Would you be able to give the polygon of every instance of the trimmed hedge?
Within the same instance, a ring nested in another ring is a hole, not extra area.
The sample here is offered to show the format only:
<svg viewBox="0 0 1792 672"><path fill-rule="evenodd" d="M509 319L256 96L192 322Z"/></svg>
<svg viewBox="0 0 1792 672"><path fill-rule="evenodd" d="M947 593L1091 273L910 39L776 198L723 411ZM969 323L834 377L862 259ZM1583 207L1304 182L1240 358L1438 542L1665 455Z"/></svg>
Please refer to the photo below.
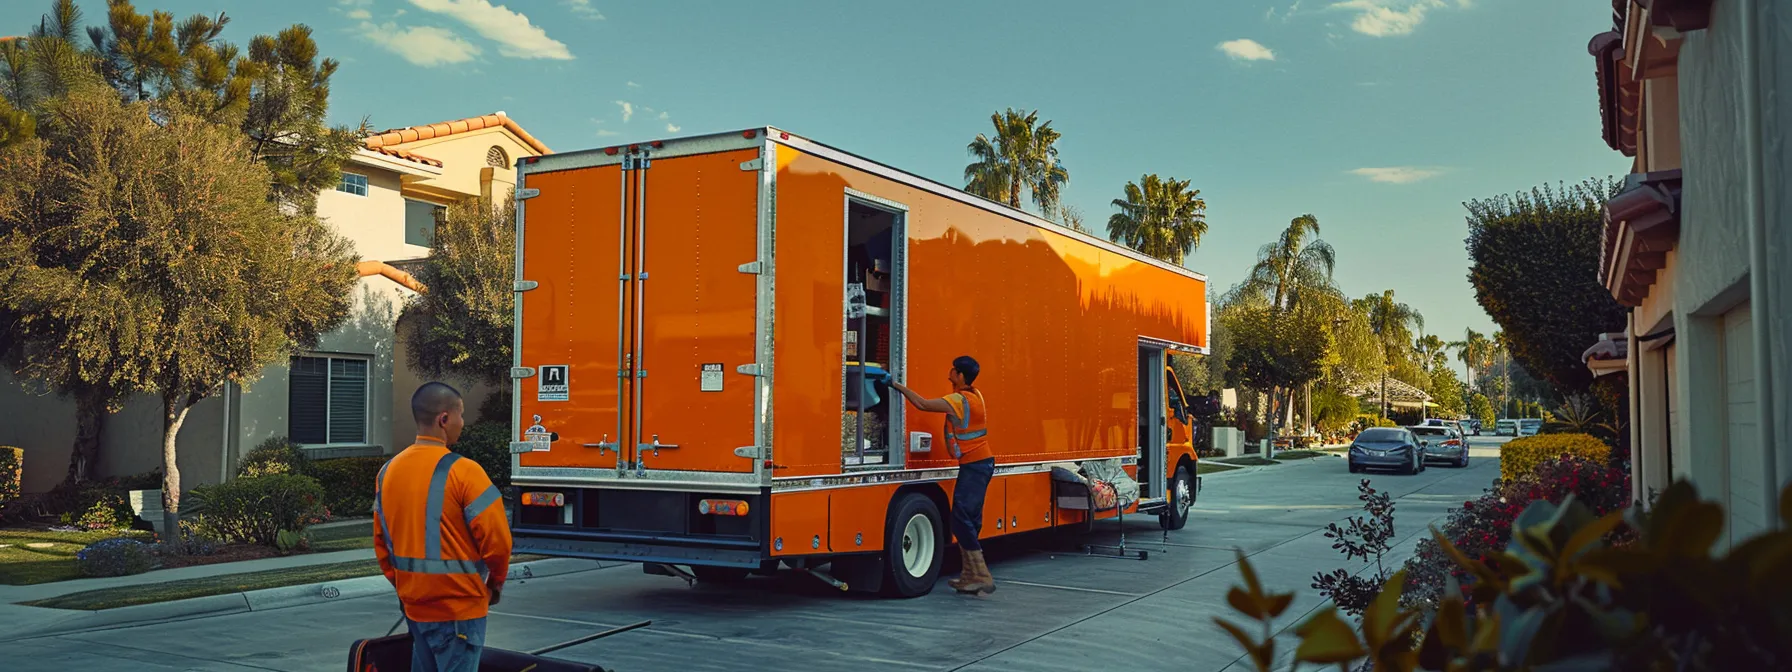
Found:
<svg viewBox="0 0 1792 672"><path fill-rule="evenodd" d="M0 446L0 506L20 497L21 491L23 452L21 448L6 446Z"/></svg>
<svg viewBox="0 0 1792 672"><path fill-rule="evenodd" d="M356 457L321 460L310 463L306 474L316 479L323 489L324 506L332 517L348 516L359 517L371 515L374 494L378 473L389 458L381 456L375 457Z"/></svg>
<svg viewBox="0 0 1792 672"><path fill-rule="evenodd" d="M271 474L263 476L238 478L224 483L196 488L194 494L204 502L204 511L197 526L202 534L226 541L274 546L280 531L302 530L318 516L323 506L324 490L317 480L308 476L288 474Z"/></svg>
<svg viewBox="0 0 1792 672"><path fill-rule="evenodd" d="M1549 460L1564 456L1574 456L1602 463L1609 459L1611 450L1609 446L1593 436L1582 433L1564 433L1560 434L1542 434L1515 439L1504 444L1501 448L1500 457L1502 478L1508 481L1514 481L1523 476L1531 474L1538 466Z"/></svg>
<svg viewBox="0 0 1792 672"><path fill-rule="evenodd" d="M310 465L304 453L284 436L274 436L265 440L242 457L237 472L238 477L254 477L275 474L306 474Z"/></svg>

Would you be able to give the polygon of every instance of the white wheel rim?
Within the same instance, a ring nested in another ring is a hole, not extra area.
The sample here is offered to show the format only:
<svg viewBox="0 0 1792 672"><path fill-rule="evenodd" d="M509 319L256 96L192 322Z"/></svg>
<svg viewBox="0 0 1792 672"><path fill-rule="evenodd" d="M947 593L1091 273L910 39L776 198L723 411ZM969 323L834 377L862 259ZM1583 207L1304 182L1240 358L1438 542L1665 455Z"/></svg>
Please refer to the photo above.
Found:
<svg viewBox="0 0 1792 672"><path fill-rule="evenodd" d="M933 561L935 549L934 530L930 520L923 514L917 513L909 519L904 527L901 542L902 558L905 570L911 577L918 578L924 577Z"/></svg>
<svg viewBox="0 0 1792 672"><path fill-rule="evenodd" d="M1188 481L1180 478L1177 482L1176 494L1177 498L1176 506L1180 517L1186 517L1189 511L1192 507L1192 495Z"/></svg>

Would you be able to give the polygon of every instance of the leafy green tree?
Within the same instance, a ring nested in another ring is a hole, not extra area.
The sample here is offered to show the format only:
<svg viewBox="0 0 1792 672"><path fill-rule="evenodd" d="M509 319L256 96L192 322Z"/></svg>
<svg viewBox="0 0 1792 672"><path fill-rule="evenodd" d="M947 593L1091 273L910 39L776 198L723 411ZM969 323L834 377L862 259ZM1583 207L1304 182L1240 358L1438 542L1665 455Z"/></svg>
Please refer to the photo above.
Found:
<svg viewBox="0 0 1792 672"><path fill-rule="evenodd" d="M1107 225L1109 238L1149 256L1180 265L1187 254L1197 248L1208 227L1204 216L1205 204L1198 189L1189 189L1189 181L1146 174L1137 182L1129 182L1125 187L1124 198L1112 200L1112 205L1120 211L1110 216Z"/></svg>
<svg viewBox="0 0 1792 672"><path fill-rule="evenodd" d="M1321 333L1329 333L1350 319L1342 295L1331 278L1335 265L1335 252L1329 244L1317 238L1320 229L1318 219L1309 213L1293 218L1276 240L1260 248L1257 261L1243 282L1228 293L1227 301L1231 303L1248 302L1266 306L1280 312L1313 311L1330 316L1318 322ZM1329 364L1357 356L1360 352L1342 350L1356 344L1344 340L1331 343L1325 361ZM1294 389L1287 391L1287 403L1293 404ZM1270 390L1271 398L1278 398L1277 390Z"/></svg>
<svg viewBox="0 0 1792 672"><path fill-rule="evenodd" d="M1485 394L1476 393L1470 399L1468 412L1471 416L1480 420L1485 428L1491 428L1497 423L1497 416L1489 398Z"/></svg>
<svg viewBox="0 0 1792 672"><path fill-rule="evenodd" d="M1324 373L1324 361L1330 344L1324 323L1330 316L1318 310L1279 311L1263 305L1245 304L1230 306L1223 317L1229 333L1235 337L1227 365L1237 382L1257 390L1294 389L1315 380Z"/></svg>
<svg viewBox="0 0 1792 672"><path fill-rule="evenodd" d="M993 138L980 133L966 148L975 160L964 168L967 192L1017 208L1021 208L1021 193L1027 191L1041 212L1049 212L1057 205L1062 185L1068 182L1069 175L1059 158L1055 143L1062 135L1051 127L1051 121L1039 122L1037 110L1024 113L1011 108L990 116L995 133Z"/></svg>
<svg viewBox="0 0 1792 672"><path fill-rule="evenodd" d="M177 529L181 485L176 456L177 437L191 406L231 383L247 385L296 346L309 345L346 318L356 277L351 245L313 216L288 212L268 197L271 180L266 167L251 160L239 133L176 110L157 110L148 103L123 104L116 96L87 89L56 101L36 140L9 147L0 165L15 173L0 180L0 258L6 259L0 310L21 319L9 331L24 338L25 374L55 385L81 387L95 371L112 392L154 392L161 396L163 416L163 498L169 529Z"/></svg>
<svg viewBox="0 0 1792 672"><path fill-rule="evenodd" d="M1458 358L1465 366L1464 381L1472 385L1476 385L1480 376L1491 364L1493 357L1493 344L1487 337L1474 329L1469 328L1465 330L1465 340L1449 342L1447 347L1456 351Z"/></svg>
<svg viewBox="0 0 1792 672"><path fill-rule="evenodd" d="M1579 357L1603 333L1623 330L1626 313L1597 279L1603 227L1602 203L1617 193L1620 183L1613 180L1589 180L1566 188L1545 186L1510 195L1466 202L1469 236L1466 243L1473 263L1469 278L1480 304L1501 327L1511 356L1553 385L1563 395L1587 391L1594 379Z"/></svg>
<svg viewBox="0 0 1792 672"><path fill-rule="evenodd" d="M1426 389L1433 397L1433 401L1438 404L1439 417L1458 418L1466 414L1467 403L1464 397L1464 386L1453 370L1446 366L1440 366L1431 370Z"/></svg>
<svg viewBox="0 0 1792 672"><path fill-rule="evenodd" d="M416 278L430 290L409 299L402 321L412 369L434 376L451 376L501 389L513 362L514 250L514 201L507 197L498 204L485 199L470 199L452 206L437 227L435 243Z"/></svg>
<svg viewBox="0 0 1792 672"><path fill-rule="evenodd" d="M1446 344L1439 336L1428 334L1420 337L1414 343L1414 353L1421 367L1428 371L1445 366L1447 362Z"/></svg>
<svg viewBox="0 0 1792 672"><path fill-rule="evenodd" d="M1382 417L1386 418L1389 411L1386 382L1389 375L1393 374L1397 361L1412 361L1405 357L1413 341L1412 332L1424 328L1423 316L1409 305L1395 301L1393 290L1389 289L1379 294L1370 294L1353 304L1367 313L1370 326L1383 347L1384 356L1390 363L1384 370L1381 383Z"/></svg>

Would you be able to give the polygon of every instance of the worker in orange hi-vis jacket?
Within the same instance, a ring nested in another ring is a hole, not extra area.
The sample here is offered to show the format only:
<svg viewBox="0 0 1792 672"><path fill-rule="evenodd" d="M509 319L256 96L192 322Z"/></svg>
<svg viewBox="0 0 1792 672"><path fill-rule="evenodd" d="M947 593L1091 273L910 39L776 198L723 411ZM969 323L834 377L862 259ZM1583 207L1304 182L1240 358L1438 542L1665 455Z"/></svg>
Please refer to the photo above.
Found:
<svg viewBox="0 0 1792 672"><path fill-rule="evenodd" d="M412 411L418 428L415 442L383 466L376 481L374 547L382 572L396 588L413 639L412 670L433 672L476 672L481 655L489 607L498 603L509 565L513 542L500 492L480 465L451 451L463 427L464 402L459 392L446 384L432 381L421 386L412 397Z"/></svg>
<svg viewBox="0 0 1792 672"><path fill-rule="evenodd" d="M980 364L969 355L954 359L947 377L954 391L942 398L927 399L899 382L891 383L918 411L946 414L943 432L946 446L959 462L951 509L951 528L961 550L963 571L961 576L948 581L948 585L960 592L984 595L995 591L996 585L988 567L978 536L981 531L982 510L988 486L994 475L995 461L989 445L984 397L974 384L980 373Z"/></svg>

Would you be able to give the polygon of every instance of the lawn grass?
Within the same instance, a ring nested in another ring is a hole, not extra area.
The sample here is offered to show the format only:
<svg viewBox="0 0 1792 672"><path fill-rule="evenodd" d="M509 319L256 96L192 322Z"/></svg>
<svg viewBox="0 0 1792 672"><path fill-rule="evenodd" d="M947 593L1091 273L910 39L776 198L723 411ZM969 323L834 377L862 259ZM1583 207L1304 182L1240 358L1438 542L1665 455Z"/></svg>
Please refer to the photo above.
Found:
<svg viewBox="0 0 1792 672"><path fill-rule="evenodd" d="M311 550L318 553L371 548L373 544L372 535L373 521L369 520L350 525L344 525L325 528L316 528L309 530L311 541Z"/></svg>
<svg viewBox="0 0 1792 672"><path fill-rule="evenodd" d="M99 541L119 537L128 537L150 542L152 536L150 532L123 530L60 532L43 530L3 529L0 533L0 581L2 585L29 585L81 578L75 564L75 554L86 546ZM50 544L46 547L33 547L29 544Z"/></svg>
<svg viewBox="0 0 1792 672"><path fill-rule="evenodd" d="M87 591L23 603L27 606L74 610L100 610L272 588L328 582L377 575L381 573L376 559L253 572ZM513 563L543 559L545 555L519 554L512 557Z"/></svg>
<svg viewBox="0 0 1792 672"><path fill-rule="evenodd" d="M1208 474L1234 470L1240 468L1235 466L1216 463L1209 460L1202 460L1197 463L1197 474Z"/></svg>
<svg viewBox="0 0 1792 672"><path fill-rule="evenodd" d="M1306 459L1328 455L1329 453L1318 450L1290 450L1280 452L1274 455L1274 459L1281 460L1295 460Z"/></svg>

